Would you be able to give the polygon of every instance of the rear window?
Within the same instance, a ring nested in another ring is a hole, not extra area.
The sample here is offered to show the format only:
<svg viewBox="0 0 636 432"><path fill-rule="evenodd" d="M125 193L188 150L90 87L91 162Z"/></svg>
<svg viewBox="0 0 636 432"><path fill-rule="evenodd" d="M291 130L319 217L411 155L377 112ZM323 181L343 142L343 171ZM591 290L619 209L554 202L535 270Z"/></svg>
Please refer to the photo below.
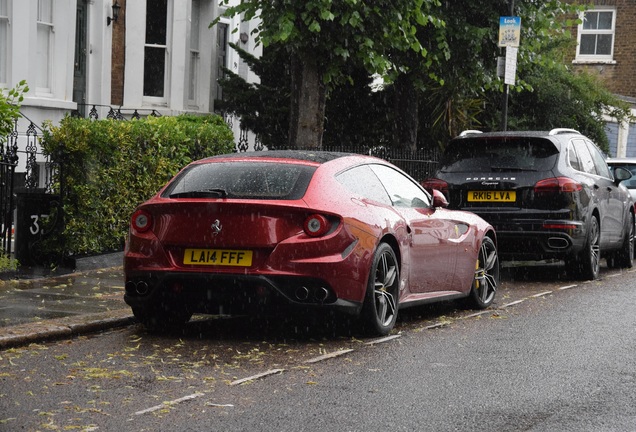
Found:
<svg viewBox="0 0 636 432"><path fill-rule="evenodd" d="M305 193L316 167L304 165L285 163L261 162L223 162L191 165L179 174L163 193L162 197L178 198L207 197L258 199L276 199L289 200L300 199Z"/></svg>
<svg viewBox="0 0 636 432"><path fill-rule="evenodd" d="M518 171L544 171L552 169L556 163L558 156L558 150L551 141L539 138L519 137L497 137L493 138L460 139L450 142L440 161L440 171L445 172L463 172L480 173Z"/></svg>

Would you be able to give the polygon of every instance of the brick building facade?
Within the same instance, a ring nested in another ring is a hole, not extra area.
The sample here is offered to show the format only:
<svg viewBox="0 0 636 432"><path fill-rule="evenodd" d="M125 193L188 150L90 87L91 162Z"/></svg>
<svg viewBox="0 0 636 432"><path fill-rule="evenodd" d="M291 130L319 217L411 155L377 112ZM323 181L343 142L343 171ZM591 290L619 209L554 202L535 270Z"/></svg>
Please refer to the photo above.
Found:
<svg viewBox="0 0 636 432"><path fill-rule="evenodd" d="M126 34L126 0L119 0L120 9L117 26L113 25L112 34L111 76L111 97L110 104L123 106L124 94L125 56Z"/></svg>
<svg viewBox="0 0 636 432"><path fill-rule="evenodd" d="M583 22L574 29L574 36L577 41L576 50L569 59L574 70L584 70L598 76L611 92L632 105L632 114L636 116L636 0L592 0L583 15ZM623 157L636 157L636 122L619 124L613 119L608 119L607 132L610 143L610 156Z"/></svg>
<svg viewBox="0 0 636 432"><path fill-rule="evenodd" d="M571 56L573 67L577 69L584 69L597 75L601 78L612 92L623 97L636 99L636 0L594 0L592 8L588 12L598 11L600 14L604 14L606 18L595 15L591 18L599 18L597 22L578 26L574 33L579 43L577 51ZM592 33L597 30L599 35L604 36L608 41L613 34L613 41L609 46L610 54L601 53L597 54L589 53L581 53L581 31L585 32L586 30ZM593 57L602 57L597 60ZM584 30L583 26L589 28Z"/></svg>

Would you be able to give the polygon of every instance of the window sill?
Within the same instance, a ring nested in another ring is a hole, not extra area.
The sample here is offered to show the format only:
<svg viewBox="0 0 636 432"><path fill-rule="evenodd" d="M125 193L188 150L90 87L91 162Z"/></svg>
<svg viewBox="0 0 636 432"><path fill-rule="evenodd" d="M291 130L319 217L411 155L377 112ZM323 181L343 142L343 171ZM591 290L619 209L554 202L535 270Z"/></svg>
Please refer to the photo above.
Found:
<svg viewBox="0 0 636 432"><path fill-rule="evenodd" d="M596 64L603 65L613 65L618 63L614 60L608 59L602 60L604 59L576 59L572 61L572 64L585 65L592 65Z"/></svg>
<svg viewBox="0 0 636 432"><path fill-rule="evenodd" d="M57 99L50 97L43 97L40 95L33 97L25 97L22 105L26 107L31 107L48 108L55 109L72 110L77 109L77 104L72 101Z"/></svg>

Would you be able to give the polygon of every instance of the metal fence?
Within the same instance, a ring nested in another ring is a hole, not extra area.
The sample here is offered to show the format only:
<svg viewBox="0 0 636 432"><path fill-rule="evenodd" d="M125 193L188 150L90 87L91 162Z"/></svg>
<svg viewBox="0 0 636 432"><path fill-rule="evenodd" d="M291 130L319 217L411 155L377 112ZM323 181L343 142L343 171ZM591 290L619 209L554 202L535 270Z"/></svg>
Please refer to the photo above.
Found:
<svg viewBox="0 0 636 432"><path fill-rule="evenodd" d="M420 182L429 177L436 171L440 155L440 151L436 148L412 150L404 148L392 148L384 146L369 147L360 145L362 146L323 146L320 150L372 155L386 160L397 166ZM263 145L262 141L258 135L253 136L253 145L250 145L250 131L242 127L239 130L237 140L235 144L235 152L278 150L292 149L286 145L277 146L270 149ZM216 113L222 116L228 126L233 129L235 123L240 121L235 115L220 111Z"/></svg>
<svg viewBox="0 0 636 432"><path fill-rule="evenodd" d="M23 130L18 130L18 121L14 121L14 129L8 138L7 142L1 147L2 155L2 161L10 164L14 167L13 178L14 189L24 189L29 190L34 189L45 190L50 192L52 185L53 174L55 166L48 155L44 154L40 142L43 131L39 126L22 114L22 118L28 122L28 126ZM19 165L22 171L17 171ZM19 162L24 162L24 164L19 164ZM5 175L1 177L5 180Z"/></svg>
<svg viewBox="0 0 636 432"><path fill-rule="evenodd" d="M14 201L13 197L15 164L16 158L16 153L14 149L3 143L0 156L0 208L2 237L1 244L2 249L7 255L11 255L13 227L13 211Z"/></svg>
<svg viewBox="0 0 636 432"><path fill-rule="evenodd" d="M118 120L127 120L140 119L146 116L161 117L160 113L154 109L127 109L120 107L115 108L115 107L109 105L89 104L76 104L78 105L77 109L71 112L71 117L81 118L85 117L94 120L99 120L99 115L98 108L109 109L105 117L104 118Z"/></svg>
<svg viewBox="0 0 636 432"><path fill-rule="evenodd" d="M22 118L27 122L28 126L23 130L19 130L17 118L14 122L13 130L5 140L0 142L0 209L1 231L1 247L5 255L10 256L13 252L16 223L15 217L17 200L21 194L37 193L42 194L51 192L54 167L48 156L43 154L40 144L41 130L37 125L22 114ZM22 168L18 172L18 167Z"/></svg>
<svg viewBox="0 0 636 432"><path fill-rule="evenodd" d="M439 157L439 151L435 149L424 149L412 150L401 148L393 148L382 146L373 147L363 146L325 146L320 150L370 155L380 158L392 163L407 173L417 181L421 181L432 176L437 169ZM281 147L276 147L276 150L290 149L290 147L283 146ZM262 151L267 151L267 148L263 148ZM314 149L301 149L304 150L316 150Z"/></svg>

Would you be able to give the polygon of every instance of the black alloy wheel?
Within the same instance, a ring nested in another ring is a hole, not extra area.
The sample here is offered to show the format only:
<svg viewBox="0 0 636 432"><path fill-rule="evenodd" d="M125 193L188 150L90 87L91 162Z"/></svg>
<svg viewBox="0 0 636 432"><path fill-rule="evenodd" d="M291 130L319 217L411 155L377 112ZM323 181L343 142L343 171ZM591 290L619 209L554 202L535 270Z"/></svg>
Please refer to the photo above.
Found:
<svg viewBox="0 0 636 432"><path fill-rule="evenodd" d="M634 236L634 215L630 214L628 215L630 223L625 233L622 248L618 251L613 253L607 257L607 263L609 268L632 268L634 259L634 245L635 241Z"/></svg>
<svg viewBox="0 0 636 432"><path fill-rule="evenodd" d="M480 248L475 269L475 276L473 281L469 298L469 305L477 309L483 309L488 307L493 303L499 283L500 277L500 267L497 249L493 240L489 237L485 237Z"/></svg>
<svg viewBox="0 0 636 432"><path fill-rule="evenodd" d="M399 282L399 266L395 253L391 247L385 243L381 243L375 253L370 272L365 299L362 311L366 332L370 334L385 336L393 329L396 322L398 310Z"/></svg>
<svg viewBox="0 0 636 432"><path fill-rule="evenodd" d="M587 241L584 248L576 258L566 261L567 269L570 274L574 277L583 280L594 280L599 278L601 253L600 246L600 228L597 216L592 216L588 229Z"/></svg>

